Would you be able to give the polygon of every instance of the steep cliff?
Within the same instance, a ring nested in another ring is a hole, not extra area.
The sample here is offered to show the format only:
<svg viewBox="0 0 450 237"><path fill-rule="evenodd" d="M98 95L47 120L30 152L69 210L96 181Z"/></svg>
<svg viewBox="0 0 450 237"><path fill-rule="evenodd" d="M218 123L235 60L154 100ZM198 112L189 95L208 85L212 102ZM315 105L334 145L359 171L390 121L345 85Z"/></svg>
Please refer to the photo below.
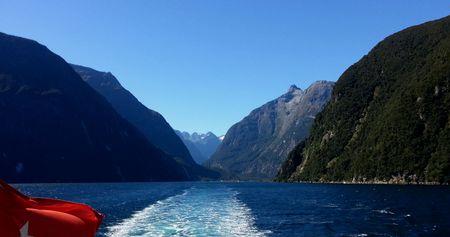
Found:
<svg viewBox="0 0 450 237"><path fill-rule="evenodd" d="M63 59L35 41L0 33L0 178L14 182L46 182L117 181L184 180L189 179L184 170L174 159L152 145L146 139L137 129L120 116L105 99L85 83L75 71Z"/></svg>
<svg viewBox="0 0 450 237"><path fill-rule="evenodd" d="M370 53L346 70L336 83L331 101L317 117L311 131L311 135L305 144L300 144L289 156L278 176L278 180L303 181L406 182L450 182L450 16L442 19L409 28L388 37L373 48Z"/></svg>
<svg viewBox="0 0 450 237"><path fill-rule="evenodd" d="M206 167L221 170L225 177L243 179L269 179L275 177L278 169L287 156L288 152L294 148L296 144L308 136L310 127L316 115L329 100L334 82L318 81L303 91L295 86L291 86L286 94L254 110L240 122L232 126L228 131L222 143L212 158L205 163Z"/></svg>

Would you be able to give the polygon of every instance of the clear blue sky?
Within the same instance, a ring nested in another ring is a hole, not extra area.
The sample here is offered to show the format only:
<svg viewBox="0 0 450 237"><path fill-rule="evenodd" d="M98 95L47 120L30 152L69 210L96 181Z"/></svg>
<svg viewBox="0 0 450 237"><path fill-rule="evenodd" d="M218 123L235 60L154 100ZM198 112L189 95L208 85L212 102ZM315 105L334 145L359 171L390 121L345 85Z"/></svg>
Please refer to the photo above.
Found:
<svg viewBox="0 0 450 237"><path fill-rule="evenodd" d="M292 83L304 89L315 80L336 80L345 69L363 56L379 41L389 35L406 27L445 16L450 13L450 1L398 0L297 1L231 0L163 0L159 1L143 0L102 0L65 1L59 0L0 0L0 31L37 40L70 62L113 73L138 99L150 108L162 113L173 127L180 130L204 132L212 131L218 135L224 134L231 125L239 121L253 109L284 93Z"/></svg>

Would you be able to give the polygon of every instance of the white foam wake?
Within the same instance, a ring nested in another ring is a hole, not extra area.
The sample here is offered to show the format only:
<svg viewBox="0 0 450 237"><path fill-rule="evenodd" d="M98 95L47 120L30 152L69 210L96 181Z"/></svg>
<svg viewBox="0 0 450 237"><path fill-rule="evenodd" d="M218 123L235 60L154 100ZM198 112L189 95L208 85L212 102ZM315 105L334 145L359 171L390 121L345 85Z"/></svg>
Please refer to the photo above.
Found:
<svg viewBox="0 0 450 237"><path fill-rule="evenodd" d="M222 188L192 188L187 190L182 194L170 197L160 201L136 213L127 219L117 225L109 227L107 236L116 237L176 236L264 236L269 232L259 230L256 226L250 209L236 197L238 193L231 189L224 187Z"/></svg>

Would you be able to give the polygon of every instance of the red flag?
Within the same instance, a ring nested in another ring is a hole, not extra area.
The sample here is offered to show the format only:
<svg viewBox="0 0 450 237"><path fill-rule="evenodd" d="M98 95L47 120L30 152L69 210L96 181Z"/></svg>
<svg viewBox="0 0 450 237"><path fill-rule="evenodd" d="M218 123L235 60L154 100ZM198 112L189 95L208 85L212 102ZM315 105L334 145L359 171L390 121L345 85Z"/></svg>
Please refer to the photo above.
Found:
<svg viewBox="0 0 450 237"><path fill-rule="evenodd" d="M97 230L104 216L87 205L53 199L39 198L31 198L19 192L0 179L0 236L5 237L94 237Z"/></svg>

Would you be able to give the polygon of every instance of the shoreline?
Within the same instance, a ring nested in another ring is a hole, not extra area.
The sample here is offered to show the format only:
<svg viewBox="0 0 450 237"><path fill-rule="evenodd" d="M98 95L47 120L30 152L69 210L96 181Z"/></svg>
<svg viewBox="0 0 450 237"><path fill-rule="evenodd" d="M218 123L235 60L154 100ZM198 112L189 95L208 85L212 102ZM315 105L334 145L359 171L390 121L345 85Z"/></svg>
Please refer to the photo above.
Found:
<svg viewBox="0 0 450 237"><path fill-rule="evenodd" d="M400 181L402 182L394 181L343 181L275 181L273 182L284 183L292 183L313 184L334 184L355 185L400 185L409 186L407 185L416 186L449 186L449 183L429 182L412 182Z"/></svg>
<svg viewBox="0 0 450 237"><path fill-rule="evenodd" d="M357 185L384 185L421 186L449 186L449 183L429 182L408 182L404 181L400 182L388 181L328 181L291 181L261 180L200 180L198 181L135 181L113 182L7 182L14 185L41 184L125 184L148 183L158 183L162 184L167 183L227 183L269 183L292 184L324 184Z"/></svg>

